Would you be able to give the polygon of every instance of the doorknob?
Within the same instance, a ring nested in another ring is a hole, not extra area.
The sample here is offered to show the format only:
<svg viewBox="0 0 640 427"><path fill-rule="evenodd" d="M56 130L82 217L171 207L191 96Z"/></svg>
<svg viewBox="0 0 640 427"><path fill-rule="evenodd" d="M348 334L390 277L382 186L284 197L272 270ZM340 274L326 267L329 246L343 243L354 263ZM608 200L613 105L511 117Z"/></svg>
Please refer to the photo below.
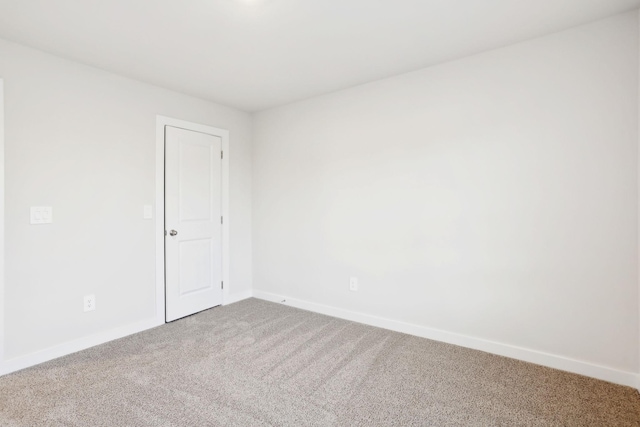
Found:
<svg viewBox="0 0 640 427"><path fill-rule="evenodd" d="M175 236L179 233L175 230L171 230L169 234L171 235L169 236Z"/></svg>

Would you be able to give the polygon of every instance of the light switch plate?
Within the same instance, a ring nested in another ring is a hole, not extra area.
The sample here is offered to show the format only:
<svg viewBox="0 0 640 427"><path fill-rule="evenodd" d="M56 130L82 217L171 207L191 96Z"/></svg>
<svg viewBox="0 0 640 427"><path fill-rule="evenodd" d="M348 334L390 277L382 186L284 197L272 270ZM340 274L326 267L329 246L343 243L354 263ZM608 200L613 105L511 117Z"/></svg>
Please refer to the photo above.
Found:
<svg viewBox="0 0 640 427"><path fill-rule="evenodd" d="M143 218L146 219L151 219L153 218L152 209L152 205L144 205Z"/></svg>
<svg viewBox="0 0 640 427"><path fill-rule="evenodd" d="M36 206L30 208L30 224L48 224L53 222L52 213L52 207L42 206Z"/></svg>

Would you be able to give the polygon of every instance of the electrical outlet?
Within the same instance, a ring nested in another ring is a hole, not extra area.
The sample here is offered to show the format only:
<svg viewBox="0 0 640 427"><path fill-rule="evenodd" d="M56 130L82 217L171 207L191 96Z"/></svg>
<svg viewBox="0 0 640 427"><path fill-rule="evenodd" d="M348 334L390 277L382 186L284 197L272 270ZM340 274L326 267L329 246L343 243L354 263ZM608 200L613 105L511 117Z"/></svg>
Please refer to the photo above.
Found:
<svg viewBox="0 0 640 427"><path fill-rule="evenodd" d="M96 304L95 295L87 295L85 296L84 297L84 311L86 312L90 311L94 311L96 307Z"/></svg>
<svg viewBox="0 0 640 427"><path fill-rule="evenodd" d="M350 278L349 287L350 291L358 291L358 280L356 277L352 277Z"/></svg>

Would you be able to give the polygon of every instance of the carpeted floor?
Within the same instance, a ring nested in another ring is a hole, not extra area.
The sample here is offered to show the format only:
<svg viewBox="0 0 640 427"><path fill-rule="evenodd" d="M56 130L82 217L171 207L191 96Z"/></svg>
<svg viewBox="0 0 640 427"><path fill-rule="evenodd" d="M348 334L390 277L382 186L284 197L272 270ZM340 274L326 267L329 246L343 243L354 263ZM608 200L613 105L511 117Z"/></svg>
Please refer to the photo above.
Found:
<svg viewBox="0 0 640 427"><path fill-rule="evenodd" d="M175 322L0 378L0 425L4 427L25 426L243 426L640 426L640 395L633 389L489 354L320 315L251 298L229 306L215 308Z"/></svg>

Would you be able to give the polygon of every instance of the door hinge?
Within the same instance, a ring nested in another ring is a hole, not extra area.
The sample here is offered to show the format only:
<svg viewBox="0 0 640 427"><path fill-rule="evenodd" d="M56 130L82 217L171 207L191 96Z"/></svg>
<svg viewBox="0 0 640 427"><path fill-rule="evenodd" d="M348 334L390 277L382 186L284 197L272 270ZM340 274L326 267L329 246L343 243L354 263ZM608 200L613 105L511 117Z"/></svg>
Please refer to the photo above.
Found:
<svg viewBox="0 0 640 427"><path fill-rule="evenodd" d="M223 159L223 151L221 151L221 159Z"/></svg>
<svg viewBox="0 0 640 427"><path fill-rule="evenodd" d="M221 285L221 289L224 289L224 283L222 280Z"/></svg>
<svg viewBox="0 0 640 427"><path fill-rule="evenodd" d="M221 215L221 224L223 224L223 218Z"/></svg>

